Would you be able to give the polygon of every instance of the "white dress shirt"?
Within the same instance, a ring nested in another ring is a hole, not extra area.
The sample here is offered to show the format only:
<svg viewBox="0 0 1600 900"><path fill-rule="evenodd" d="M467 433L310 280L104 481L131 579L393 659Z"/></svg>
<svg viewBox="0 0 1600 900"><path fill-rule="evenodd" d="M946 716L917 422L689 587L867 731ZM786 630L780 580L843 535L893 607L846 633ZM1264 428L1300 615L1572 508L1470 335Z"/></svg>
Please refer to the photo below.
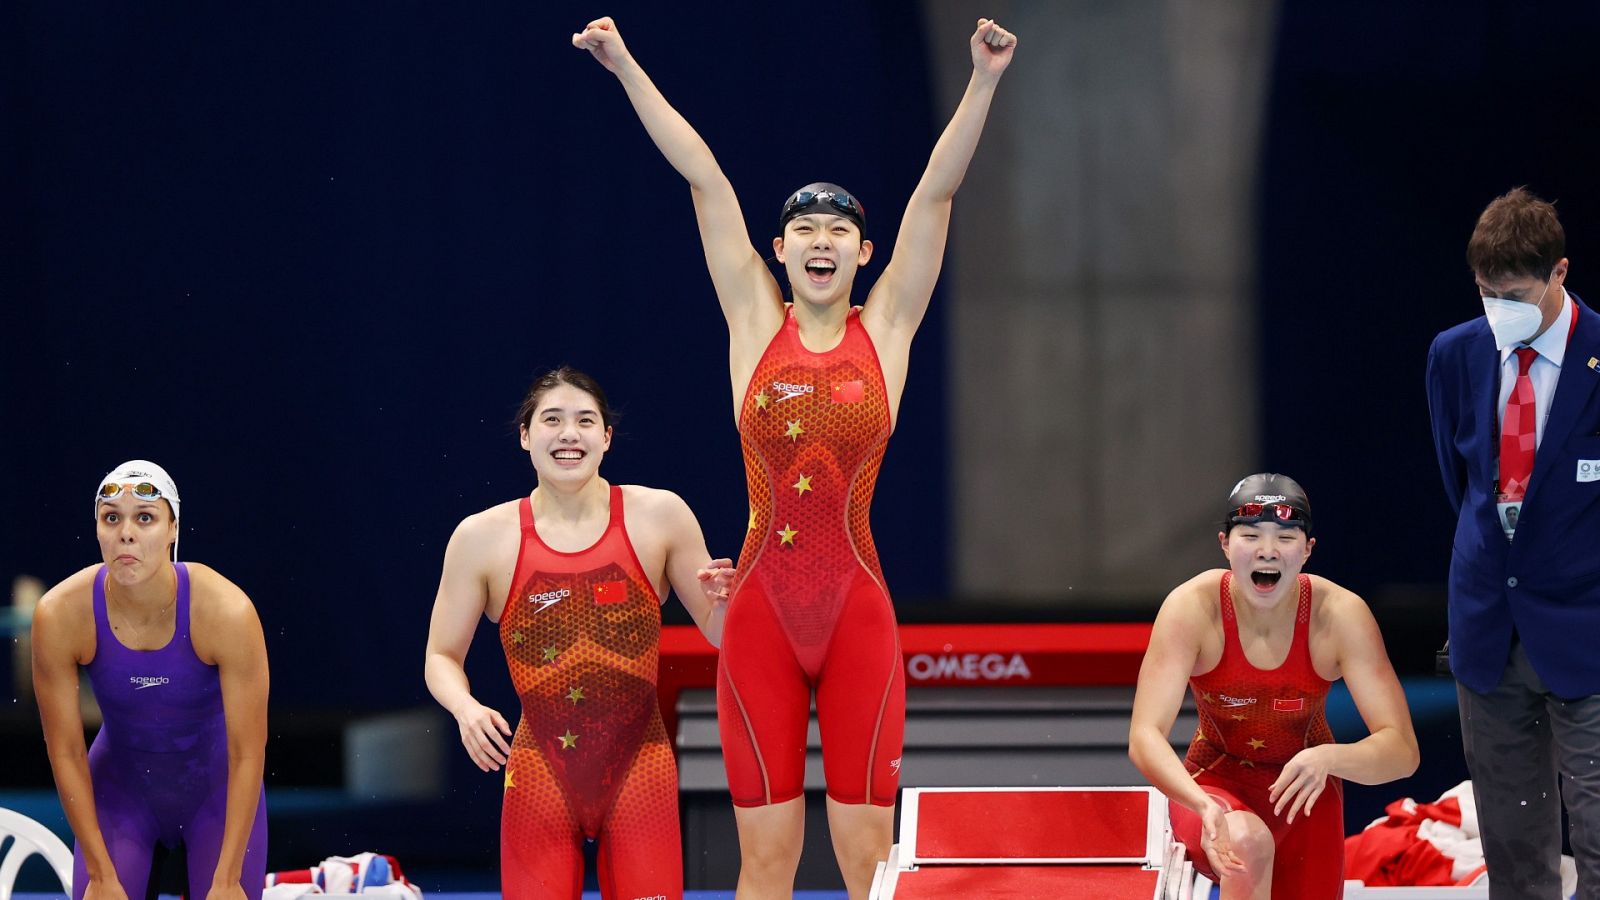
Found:
<svg viewBox="0 0 1600 900"><path fill-rule="evenodd" d="M1522 346L1531 346L1538 354L1530 366L1529 375L1534 392L1536 411L1536 450L1542 439L1568 342L1572 319L1576 314L1575 306L1563 287L1563 310L1547 330L1530 344L1521 344L1502 350L1499 398L1497 409L1498 424L1503 432L1505 409L1519 374L1519 365L1514 350Z"/></svg>

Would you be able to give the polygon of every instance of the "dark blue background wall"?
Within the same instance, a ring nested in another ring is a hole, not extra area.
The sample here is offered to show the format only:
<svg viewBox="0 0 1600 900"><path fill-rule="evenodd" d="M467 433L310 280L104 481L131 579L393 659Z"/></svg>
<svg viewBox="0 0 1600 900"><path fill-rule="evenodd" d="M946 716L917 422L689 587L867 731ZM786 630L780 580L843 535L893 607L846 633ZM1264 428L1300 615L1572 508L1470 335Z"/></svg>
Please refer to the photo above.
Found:
<svg viewBox="0 0 1600 900"><path fill-rule="evenodd" d="M6 4L0 8L0 218L5 328L0 469L10 473L0 579L28 572L52 582L97 559L89 502L97 477L126 457L151 457L172 471L186 502L182 556L211 564L246 588L260 609L274 663L274 709L396 707L422 699L421 654L445 540L462 516L532 489L532 470L509 422L527 384L540 371L565 362L593 372L626 414L603 474L676 490L698 511L714 553L734 555L745 530L746 504L728 383L725 329L703 262L686 186L655 151L614 78L568 40L591 17L608 11L664 92L701 129L737 188L758 247L768 246L786 194L812 179L836 180L867 198L871 236L889 239L948 111L934 109L918 9L912 2L851 3L824 10L752 4L570 3L322 4ZM915 364L880 489L877 535L892 586L907 604L940 599L947 588L942 323L938 299L915 347ZM500 666L484 634L474 663ZM858 302L881 267L865 271Z"/></svg>
<svg viewBox="0 0 1600 900"><path fill-rule="evenodd" d="M1600 69L1593 49L1600 38L1600 5L1577 3L1462 2L1443 5L1366 1L1355 3L1290 2L1282 10L1260 178L1260 344L1238 349L1258 359L1264 421L1260 441L1264 467L1292 472L1312 491L1322 534L1313 567L1373 598L1391 585L1437 585L1437 605L1419 610L1443 636L1443 585L1453 526L1434 459L1424 389L1426 351L1435 333L1483 312L1464 252L1477 216L1492 198L1519 184L1558 204L1572 262L1568 288L1594 306L1600 299L1600 117ZM1391 654L1432 649L1396 646L1391 636Z"/></svg>

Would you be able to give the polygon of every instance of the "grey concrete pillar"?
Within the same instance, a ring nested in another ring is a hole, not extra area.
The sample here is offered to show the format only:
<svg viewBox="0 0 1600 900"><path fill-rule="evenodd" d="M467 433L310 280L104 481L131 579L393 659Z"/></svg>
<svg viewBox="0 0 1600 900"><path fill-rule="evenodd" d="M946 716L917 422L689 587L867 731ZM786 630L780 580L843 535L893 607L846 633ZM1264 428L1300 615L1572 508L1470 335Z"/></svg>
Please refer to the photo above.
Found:
<svg viewBox="0 0 1600 900"><path fill-rule="evenodd" d="M1019 55L1003 83L982 144L957 201L943 300L949 304L952 467L957 590L962 596L1058 602L1076 597L1150 602L1201 568L1223 564L1213 537L1228 487L1256 466L1256 324L1253 273L1254 184L1276 5L1270 0L1047 0L987 4L982 11L965 0L925 0L924 13L943 112L954 109L971 71L964 44L978 14L991 15L1019 34Z"/></svg>

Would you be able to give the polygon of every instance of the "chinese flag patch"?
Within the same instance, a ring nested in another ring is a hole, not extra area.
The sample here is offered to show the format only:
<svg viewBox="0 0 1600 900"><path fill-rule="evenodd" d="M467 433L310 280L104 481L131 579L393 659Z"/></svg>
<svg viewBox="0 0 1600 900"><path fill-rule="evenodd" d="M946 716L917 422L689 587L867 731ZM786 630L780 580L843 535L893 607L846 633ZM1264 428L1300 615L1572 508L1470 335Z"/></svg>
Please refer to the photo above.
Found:
<svg viewBox="0 0 1600 900"><path fill-rule="evenodd" d="M609 581L597 583L594 587L594 601L596 605L607 605L625 602L627 598L627 582L620 581Z"/></svg>
<svg viewBox="0 0 1600 900"><path fill-rule="evenodd" d="M1272 705L1273 712L1298 712L1303 711L1305 702L1304 698L1296 698L1294 699L1274 699Z"/></svg>
<svg viewBox="0 0 1600 900"><path fill-rule="evenodd" d="M846 382L835 383L832 388L831 397L833 403L842 403L849 404L862 402L864 398L864 383L860 379Z"/></svg>

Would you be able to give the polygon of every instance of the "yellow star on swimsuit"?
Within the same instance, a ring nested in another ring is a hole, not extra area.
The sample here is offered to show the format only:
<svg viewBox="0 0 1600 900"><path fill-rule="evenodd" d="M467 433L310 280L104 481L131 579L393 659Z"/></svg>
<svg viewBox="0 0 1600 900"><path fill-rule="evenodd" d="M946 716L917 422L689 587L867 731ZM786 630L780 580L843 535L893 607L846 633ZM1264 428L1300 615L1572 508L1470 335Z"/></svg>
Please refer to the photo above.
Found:
<svg viewBox="0 0 1600 900"><path fill-rule="evenodd" d="M516 786L513 779L513 770L508 766L505 772L504 780L503 789L509 789Z"/></svg>
<svg viewBox="0 0 1600 900"><path fill-rule="evenodd" d="M523 634L519 631L512 631L511 638L514 644L521 644L523 641Z"/></svg>
<svg viewBox="0 0 1600 900"><path fill-rule="evenodd" d="M1239 760L1242 767L1246 767L1255 768L1255 762L1248 759Z"/></svg>
<svg viewBox="0 0 1600 900"><path fill-rule="evenodd" d="M759 410L766 410L770 403L770 398L764 390L755 395L756 408Z"/></svg>
<svg viewBox="0 0 1600 900"><path fill-rule="evenodd" d="M811 482L812 476L801 474L797 482L792 487L797 490L797 495L803 496L804 492L812 490Z"/></svg>
<svg viewBox="0 0 1600 900"><path fill-rule="evenodd" d="M1201 694L1201 699L1203 702L1210 703L1214 702L1212 695L1208 692L1206 692Z"/></svg>
<svg viewBox="0 0 1600 900"><path fill-rule="evenodd" d="M556 647L550 646L543 649L543 661L548 662L554 661L559 656L559 651Z"/></svg>
<svg viewBox="0 0 1600 900"><path fill-rule="evenodd" d="M750 508L747 526L747 531L754 529L756 521L756 514L754 508Z"/></svg>
<svg viewBox="0 0 1600 900"><path fill-rule="evenodd" d="M1265 742L1259 739L1249 739L1248 744L1252 749L1259 750L1263 749L1265 746Z"/></svg>
<svg viewBox="0 0 1600 900"><path fill-rule="evenodd" d="M1236 721L1242 721L1246 720L1246 716L1239 714L1235 714L1230 717Z"/></svg>
<svg viewBox="0 0 1600 900"><path fill-rule="evenodd" d="M573 687L567 696L567 698L575 705L585 699L583 691L581 687Z"/></svg>
<svg viewBox="0 0 1600 900"><path fill-rule="evenodd" d="M781 536L780 545L785 544L795 546L795 537L799 531L792 529L787 522L785 528L777 532Z"/></svg>
<svg viewBox="0 0 1600 900"><path fill-rule="evenodd" d="M798 420L788 421L788 426L785 435L791 438L792 442L797 440L798 436L805 432Z"/></svg>
<svg viewBox="0 0 1600 900"><path fill-rule="evenodd" d="M562 749L567 749L575 747L578 737L569 730L566 734L559 736Z"/></svg>

